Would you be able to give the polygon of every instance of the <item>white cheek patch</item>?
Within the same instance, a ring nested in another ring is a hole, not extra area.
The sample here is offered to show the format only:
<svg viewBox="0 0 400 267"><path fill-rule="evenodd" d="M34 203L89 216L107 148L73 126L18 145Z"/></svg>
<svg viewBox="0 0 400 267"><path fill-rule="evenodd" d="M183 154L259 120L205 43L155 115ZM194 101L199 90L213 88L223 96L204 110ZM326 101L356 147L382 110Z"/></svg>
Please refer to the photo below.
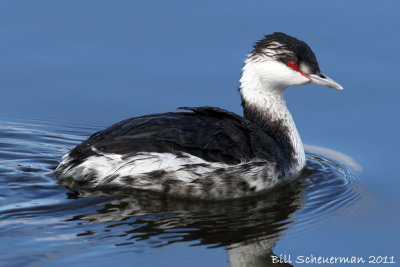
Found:
<svg viewBox="0 0 400 267"><path fill-rule="evenodd" d="M309 83L310 81L307 77L303 76L299 71L291 69L286 65L280 62L276 61L271 61L255 62L251 60L246 60L241 80L241 88L253 90L255 88L260 88L260 90L265 92L276 91L276 90L281 91L290 86L300 85Z"/></svg>

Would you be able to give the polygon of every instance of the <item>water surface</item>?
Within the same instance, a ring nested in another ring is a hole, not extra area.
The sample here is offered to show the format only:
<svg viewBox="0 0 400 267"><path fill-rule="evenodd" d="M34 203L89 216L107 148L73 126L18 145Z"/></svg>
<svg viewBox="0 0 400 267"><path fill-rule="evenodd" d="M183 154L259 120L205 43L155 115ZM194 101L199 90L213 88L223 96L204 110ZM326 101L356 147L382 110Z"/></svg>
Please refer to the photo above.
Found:
<svg viewBox="0 0 400 267"><path fill-rule="evenodd" d="M300 178L290 183L278 187L257 197L225 201L201 201L177 199L157 194L139 191L120 192L116 191L78 192L70 191L58 184L52 172L57 165L60 157L85 137L105 126L40 120L0 121L0 143L2 147L0 158L1 193L0 212L0 228L3 244L11 243L13 247L3 247L2 261L8 265L75 263L90 258L90 264L104 264L103 256L110 262L139 258L141 254L164 249L178 249L189 246L199 246L211 249L222 248L226 253L226 261L232 265L243 264L267 263L275 245L289 227L303 233L311 231L333 216L343 217L353 213L359 206L363 190L354 163L337 153L336 158L320 152L321 148L311 147L315 152L307 152L307 166ZM173 265L175 258L169 257L163 262ZM14 246L19 248L17 253Z"/></svg>

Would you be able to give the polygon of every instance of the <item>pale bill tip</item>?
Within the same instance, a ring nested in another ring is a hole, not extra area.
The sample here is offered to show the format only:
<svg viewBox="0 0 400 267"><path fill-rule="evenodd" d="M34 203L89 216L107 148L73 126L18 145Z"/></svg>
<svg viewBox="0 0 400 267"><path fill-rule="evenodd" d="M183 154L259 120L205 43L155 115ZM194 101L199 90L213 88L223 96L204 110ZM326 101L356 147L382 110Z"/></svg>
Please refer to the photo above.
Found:
<svg viewBox="0 0 400 267"><path fill-rule="evenodd" d="M325 75L321 74L318 75L314 74L313 74L308 75L308 76L311 82L319 85L323 86L340 90L343 90L343 87L338 83L331 79Z"/></svg>

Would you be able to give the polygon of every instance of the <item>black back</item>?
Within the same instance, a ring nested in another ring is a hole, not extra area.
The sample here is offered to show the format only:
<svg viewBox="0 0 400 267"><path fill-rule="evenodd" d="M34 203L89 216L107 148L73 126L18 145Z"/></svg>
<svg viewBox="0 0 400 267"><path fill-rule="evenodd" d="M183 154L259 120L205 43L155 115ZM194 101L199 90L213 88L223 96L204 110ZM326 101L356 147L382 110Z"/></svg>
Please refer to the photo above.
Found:
<svg viewBox="0 0 400 267"><path fill-rule="evenodd" d="M276 163L278 168L283 166L284 162L283 153L275 141L266 133L254 123L235 114L218 108L206 107L199 107L195 108L180 108L192 112L180 112L155 114L127 119L94 134L71 151L70 156L74 160L70 163L75 166L88 157L102 153L110 153L121 154L126 157L141 152L165 152L174 153L178 157L183 157L182 151L191 154L211 162L222 162L230 164L236 164L242 162L247 162L255 158L266 160L272 163Z"/></svg>

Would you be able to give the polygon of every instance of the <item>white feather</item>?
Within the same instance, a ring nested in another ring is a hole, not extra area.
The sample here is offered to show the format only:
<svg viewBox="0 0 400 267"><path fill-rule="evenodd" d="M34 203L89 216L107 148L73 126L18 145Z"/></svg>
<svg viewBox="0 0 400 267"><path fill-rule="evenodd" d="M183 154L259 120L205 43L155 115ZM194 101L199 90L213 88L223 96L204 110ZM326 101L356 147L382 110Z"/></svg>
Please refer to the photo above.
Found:
<svg viewBox="0 0 400 267"><path fill-rule="evenodd" d="M246 102L255 106L261 111L263 111L276 121L281 121L289 128L290 138L294 148L297 161L296 166L287 174L292 175L297 174L305 165L305 155L302 142L292 117L287 107L283 94L284 90L289 86L310 83L308 79L280 62L268 60L267 61L257 62L247 59L243 71L242 77L240 81L242 97Z"/></svg>
<svg viewBox="0 0 400 267"><path fill-rule="evenodd" d="M171 194L179 195L184 193L191 185L194 189L190 194L195 197L202 197L206 194L208 198L215 198L238 197L252 192L244 192L235 185L245 182L248 188L253 188L253 193L262 191L270 188L279 183L278 175L274 171L273 165L271 163L256 159L251 162L244 162L239 164L233 165L217 162L208 162L200 158L187 153L182 153L179 158L175 154L169 153L142 152L127 158L117 154L104 154L89 157L80 164L71 168L64 168L71 160L67 153L59 167L60 172L58 175L61 179L70 177L74 177L74 181L78 181L90 175L97 178L91 181L90 187L94 187L104 185L115 185L121 188L136 188L162 192L169 180L180 183L171 185ZM198 181L199 177L204 182L210 181L215 185L208 188L209 192L205 192L203 187L204 183ZM158 170L163 173L162 177L155 178L150 174ZM134 183L130 183L123 179L126 177L130 177L134 179ZM224 170L221 172L214 172L217 170Z"/></svg>

